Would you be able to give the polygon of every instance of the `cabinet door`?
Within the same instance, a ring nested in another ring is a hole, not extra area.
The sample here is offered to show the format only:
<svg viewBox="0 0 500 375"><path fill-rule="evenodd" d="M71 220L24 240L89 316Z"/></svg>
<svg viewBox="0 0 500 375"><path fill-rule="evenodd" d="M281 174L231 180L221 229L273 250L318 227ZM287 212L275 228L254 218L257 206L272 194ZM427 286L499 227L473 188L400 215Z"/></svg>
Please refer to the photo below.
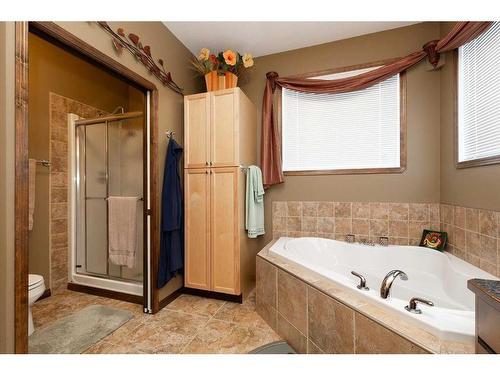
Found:
<svg viewBox="0 0 500 375"><path fill-rule="evenodd" d="M210 290L210 218L209 214L210 208L210 177L208 169L185 169L185 284L187 287Z"/></svg>
<svg viewBox="0 0 500 375"><path fill-rule="evenodd" d="M211 253L212 261L211 266L212 290L219 292L240 295L239 268L239 252L238 213L237 193L238 191L238 168L231 168L214 168L210 170L211 188Z"/></svg>
<svg viewBox="0 0 500 375"><path fill-rule="evenodd" d="M209 161L210 123L210 93L204 93L195 95L187 96L184 103L185 107L185 135L184 142L185 148L184 152L185 158L185 168L202 168L207 166Z"/></svg>
<svg viewBox="0 0 500 375"><path fill-rule="evenodd" d="M237 109L238 91L234 89L229 90L224 90L213 92L211 96L211 157L210 155L211 166L217 167L234 166L238 166L237 131Z"/></svg>

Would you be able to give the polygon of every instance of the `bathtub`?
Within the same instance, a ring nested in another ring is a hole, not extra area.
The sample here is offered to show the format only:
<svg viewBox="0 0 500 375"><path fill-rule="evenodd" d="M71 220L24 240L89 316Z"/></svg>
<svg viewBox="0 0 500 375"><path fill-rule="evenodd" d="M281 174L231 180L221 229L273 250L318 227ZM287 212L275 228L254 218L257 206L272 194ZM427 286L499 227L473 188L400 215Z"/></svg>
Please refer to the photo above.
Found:
<svg viewBox="0 0 500 375"><path fill-rule="evenodd" d="M281 237L270 249L271 254L280 256L309 269L333 281L341 284L381 307L389 309L410 323L414 324L444 340L467 342L473 342L475 334L475 303L474 294L467 289L467 280L473 278L498 279L492 275L450 254L416 246L369 246L319 238L293 238ZM380 286L383 279L388 272L395 269L403 270L408 276L407 282L397 278L392 285L389 297L385 299L380 298ZM417 305L422 311L422 315L406 312L405 307L412 297L420 297L434 302L433 307L422 304ZM362 291L356 288L359 282L358 278L350 274L354 270L366 278L369 291Z"/></svg>

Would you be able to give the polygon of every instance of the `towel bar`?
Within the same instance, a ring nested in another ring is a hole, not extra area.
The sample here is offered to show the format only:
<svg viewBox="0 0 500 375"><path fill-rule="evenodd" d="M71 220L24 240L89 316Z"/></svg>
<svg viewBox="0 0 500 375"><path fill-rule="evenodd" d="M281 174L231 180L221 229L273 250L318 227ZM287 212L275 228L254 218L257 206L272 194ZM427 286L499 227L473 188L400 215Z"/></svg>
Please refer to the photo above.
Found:
<svg viewBox="0 0 500 375"><path fill-rule="evenodd" d="M99 199L106 200L110 197L85 197L85 199ZM143 197L141 197L137 200L142 201L144 200Z"/></svg>
<svg viewBox="0 0 500 375"><path fill-rule="evenodd" d="M44 160L46 159L42 160L36 160L36 164L46 166L44 167L49 167L51 164L52 163L48 160Z"/></svg>

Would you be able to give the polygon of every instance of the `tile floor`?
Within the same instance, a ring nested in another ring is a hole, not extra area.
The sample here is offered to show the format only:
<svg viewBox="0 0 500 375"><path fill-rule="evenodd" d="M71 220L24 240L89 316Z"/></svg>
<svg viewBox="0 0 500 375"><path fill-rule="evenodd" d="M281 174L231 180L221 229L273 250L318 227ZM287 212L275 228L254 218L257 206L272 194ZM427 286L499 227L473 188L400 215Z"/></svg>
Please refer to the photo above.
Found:
<svg viewBox="0 0 500 375"><path fill-rule="evenodd" d="M140 354L155 353L247 353L257 347L281 339L255 312L255 293L251 294L243 304L227 302L188 295L182 295L155 315L142 314L142 306L86 294L66 290L36 303L33 307L34 324L37 330L89 305L96 304L107 305L131 311L134 315L132 319L115 331L88 349L84 354L115 353L136 353Z"/></svg>

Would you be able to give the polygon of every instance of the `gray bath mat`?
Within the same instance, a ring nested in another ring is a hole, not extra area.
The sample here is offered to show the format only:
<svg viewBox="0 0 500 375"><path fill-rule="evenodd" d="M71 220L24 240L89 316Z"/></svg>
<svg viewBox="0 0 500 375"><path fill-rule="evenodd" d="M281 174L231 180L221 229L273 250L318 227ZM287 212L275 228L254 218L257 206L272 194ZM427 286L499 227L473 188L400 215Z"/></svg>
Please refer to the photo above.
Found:
<svg viewBox="0 0 500 375"><path fill-rule="evenodd" d="M268 344L264 345L253 350L248 353L250 354L296 354L296 352L288 345L286 341L280 340L282 341L278 341Z"/></svg>
<svg viewBox="0 0 500 375"><path fill-rule="evenodd" d="M81 353L97 342L117 329L134 316L131 312L105 306L101 305L92 305L57 321L51 325L35 331L29 338L29 354L57 354L55 353L76 354Z"/></svg>

